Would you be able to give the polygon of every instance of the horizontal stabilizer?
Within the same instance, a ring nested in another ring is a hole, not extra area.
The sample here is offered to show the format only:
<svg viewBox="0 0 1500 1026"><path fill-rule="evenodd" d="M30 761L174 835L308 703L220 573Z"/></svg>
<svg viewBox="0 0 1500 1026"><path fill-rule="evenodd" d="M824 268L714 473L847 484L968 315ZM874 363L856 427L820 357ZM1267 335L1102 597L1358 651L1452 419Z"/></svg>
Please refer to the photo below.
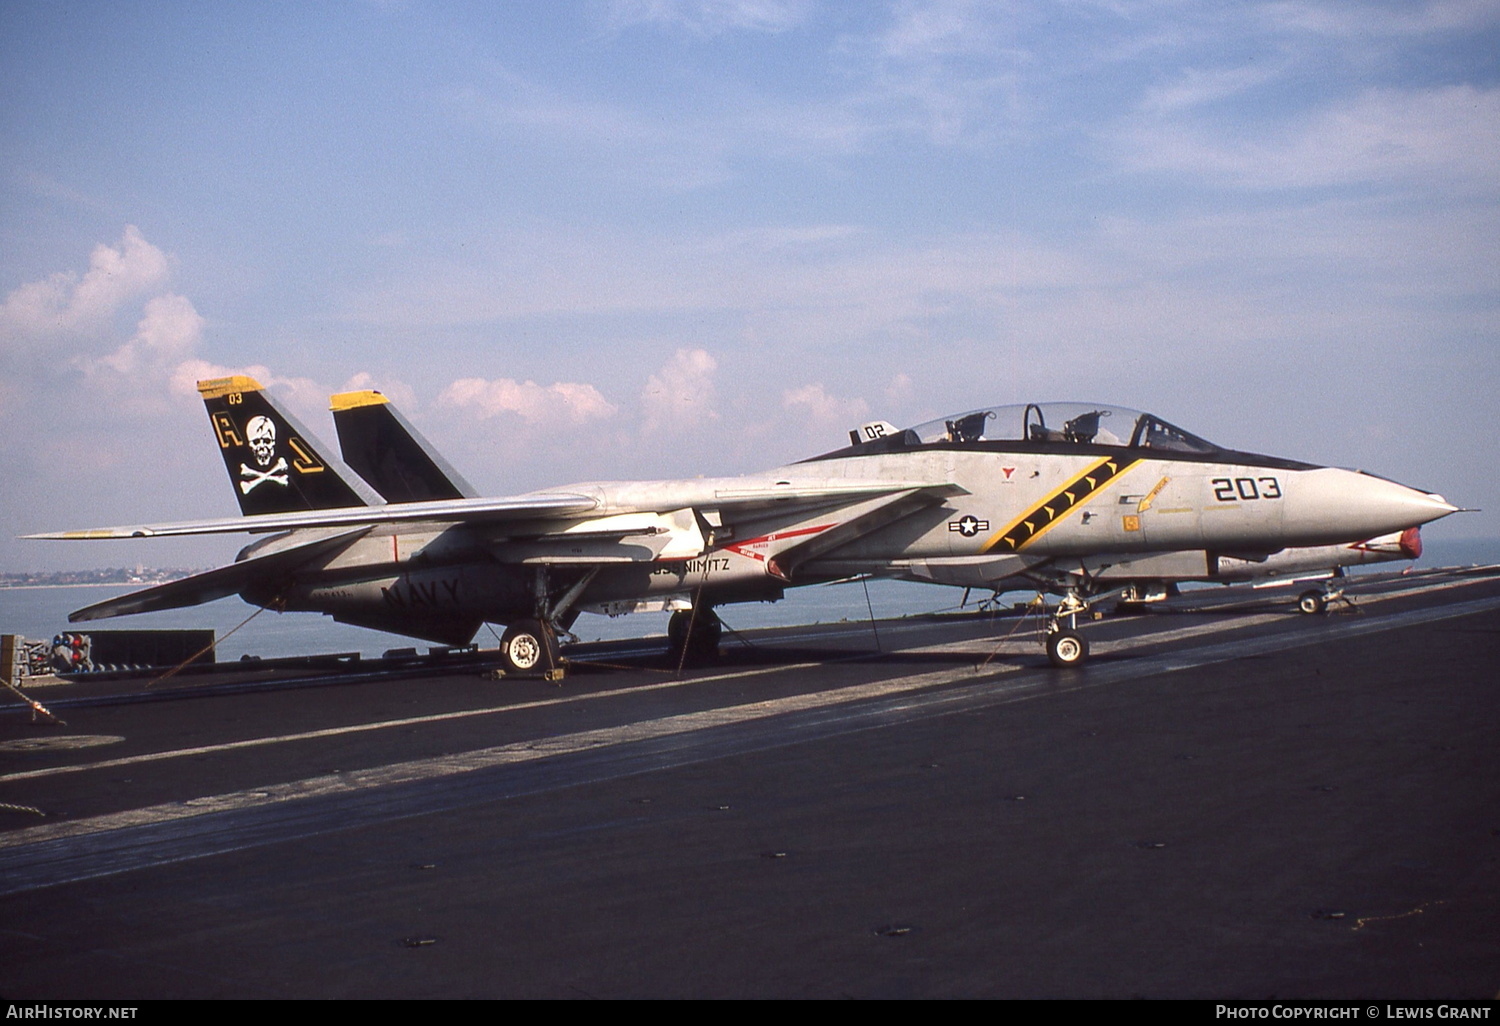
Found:
<svg viewBox="0 0 1500 1026"><path fill-rule="evenodd" d="M195 606L237 594L253 583L260 590L272 585L278 577L286 576L316 557L338 548L365 533L367 527L319 538L294 547L247 559L202 573L97 603L71 613L68 620L74 623L126 615Z"/></svg>

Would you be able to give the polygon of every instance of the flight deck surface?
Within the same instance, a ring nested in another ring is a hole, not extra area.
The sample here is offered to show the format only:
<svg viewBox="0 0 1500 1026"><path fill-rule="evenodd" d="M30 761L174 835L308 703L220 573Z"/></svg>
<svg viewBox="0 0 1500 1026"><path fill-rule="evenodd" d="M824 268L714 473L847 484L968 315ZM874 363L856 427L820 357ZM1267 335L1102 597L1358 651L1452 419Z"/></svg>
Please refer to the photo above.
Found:
<svg viewBox="0 0 1500 1026"><path fill-rule="evenodd" d="M1202 593L1176 607L1085 625L1096 658L1080 670L1050 668L1028 620L966 616L786 629L726 640L720 663L676 673L653 642L579 648L566 681L485 680L479 667L279 680L68 685L38 694L68 725L32 724L23 711L0 718L0 991L13 998L286 997L1494 997L1500 989L1500 708L1494 670L1500 650L1500 578L1486 572L1425 572L1355 583L1353 607L1314 617L1290 612L1296 591Z"/></svg>

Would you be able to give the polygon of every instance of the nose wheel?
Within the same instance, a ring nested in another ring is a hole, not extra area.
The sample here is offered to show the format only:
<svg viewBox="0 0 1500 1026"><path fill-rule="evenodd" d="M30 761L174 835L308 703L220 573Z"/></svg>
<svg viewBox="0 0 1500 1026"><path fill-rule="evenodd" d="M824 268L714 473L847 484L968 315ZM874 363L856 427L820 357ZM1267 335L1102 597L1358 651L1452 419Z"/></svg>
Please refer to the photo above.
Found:
<svg viewBox="0 0 1500 1026"><path fill-rule="evenodd" d="M1309 589L1299 595L1297 606L1300 613L1307 615L1319 615L1328 611L1329 606L1335 602L1342 601L1352 609L1357 609L1353 601L1346 596L1343 586L1330 585L1322 589Z"/></svg>
<svg viewBox="0 0 1500 1026"><path fill-rule="evenodd" d="M1082 667L1089 658L1089 646L1087 640L1077 629L1078 615L1088 613L1093 602L1102 600L1103 596L1079 587L1068 589L1046 622L1043 641L1048 658L1053 666L1065 669Z"/></svg>
<svg viewBox="0 0 1500 1026"><path fill-rule="evenodd" d="M1048 635L1045 642L1048 658L1053 665L1060 668L1073 668L1081 665L1087 660L1089 651L1087 640L1075 630L1059 629Z"/></svg>
<svg viewBox="0 0 1500 1026"><path fill-rule="evenodd" d="M1298 601L1298 608L1301 613L1308 615L1315 615L1325 613L1327 606L1327 601L1321 591L1309 590L1300 595Z"/></svg>

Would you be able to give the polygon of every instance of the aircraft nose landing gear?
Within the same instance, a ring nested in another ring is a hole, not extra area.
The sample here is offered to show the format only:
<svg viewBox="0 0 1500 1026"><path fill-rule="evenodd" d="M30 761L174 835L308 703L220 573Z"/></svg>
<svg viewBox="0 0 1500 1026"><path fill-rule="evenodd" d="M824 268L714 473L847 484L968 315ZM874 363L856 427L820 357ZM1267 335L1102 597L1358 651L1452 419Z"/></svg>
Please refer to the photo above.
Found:
<svg viewBox="0 0 1500 1026"><path fill-rule="evenodd" d="M1344 587L1345 577L1340 568L1335 570L1334 576L1325 581L1321 588L1307 590L1299 594L1297 608L1302 614L1317 615L1325 613L1333 603L1340 601L1357 611L1355 604L1346 596Z"/></svg>
<svg viewBox="0 0 1500 1026"><path fill-rule="evenodd" d="M1323 592L1316 590L1309 590L1299 595L1298 606L1299 611L1305 614L1312 615L1320 614L1326 611L1327 601Z"/></svg>
<svg viewBox="0 0 1500 1026"><path fill-rule="evenodd" d="M1089 650L1087 640L1075 630L1059 629L1048 634L1045 643L1048 657L1053 665L1060 668L1070 668L1082 665L1087 659Z"/></svg>
<svg viewBox="0 0 1500 1026"><path fill-rule="evenodd" d="M1044 642L1049 661L1056 667L1063 669L1081 667L1089 657L1088 641L1076 630L1078 614L1087 612L1092 600L1079 589L1075 588L1068 591L1046 622Z"/></svg>

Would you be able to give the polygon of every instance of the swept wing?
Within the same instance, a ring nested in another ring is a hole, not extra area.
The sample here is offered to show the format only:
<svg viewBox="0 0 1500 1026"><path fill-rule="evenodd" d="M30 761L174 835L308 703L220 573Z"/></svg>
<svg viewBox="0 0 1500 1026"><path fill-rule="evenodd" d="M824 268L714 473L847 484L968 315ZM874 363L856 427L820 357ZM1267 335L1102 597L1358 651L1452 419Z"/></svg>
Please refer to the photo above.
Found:
<svg viewBox="0 0 1500 1026"><path fill-rule="evenodd" d="M581 495L546 495L474 500L456 500L381 506L312 510L170 523L122 526L36 534L25 538L61 540L131 538L278 531L305 528L367 526L424 521L454 522L501 521L536 517L564 517L585 514L597 508L597 500Z"/></svg>
<svg viewBox="0 0 1500 1026"><path fill-rule="evenodd" d="M27 539L84 540L264 532L309 528L347 527L410 523L501 524L532 519L579 518L595 512L602 514L661 511L689 506L709 507L723 511L752 511L824 503L834 504L868 497L920 490L962 491L945 483L896 481L867 483L825 482L750 487L693 489L697 494L679 495L664 503L629 502L601 510L601 499L583 494L564 493L485 499L450 500L314 510L168 523L108 527L25 535Z"/></svg>

